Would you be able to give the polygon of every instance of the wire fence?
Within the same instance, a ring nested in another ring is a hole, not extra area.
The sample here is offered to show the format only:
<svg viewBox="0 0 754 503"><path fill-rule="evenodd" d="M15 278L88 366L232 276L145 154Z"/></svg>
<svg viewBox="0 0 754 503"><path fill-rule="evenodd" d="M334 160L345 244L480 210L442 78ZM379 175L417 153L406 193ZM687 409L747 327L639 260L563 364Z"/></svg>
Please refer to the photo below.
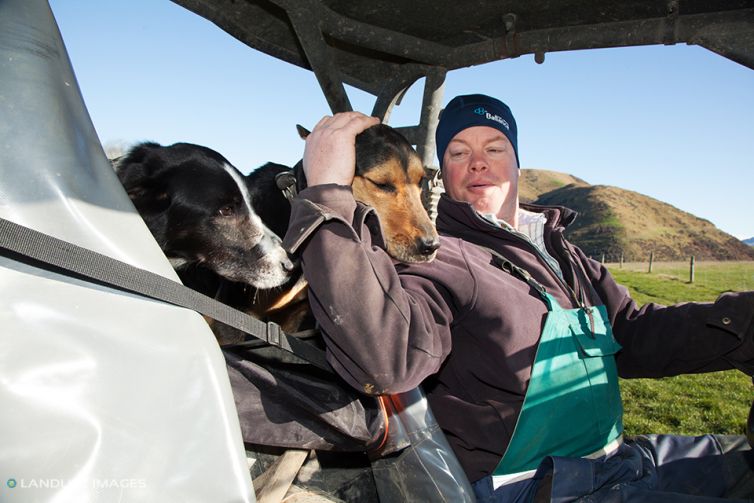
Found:
<svg viewBox="0 0 754 503"><path fill-rule="evenodd" d="M643 272L649 274L674 278L680 281L721 291L747 291L754 290L754 261L696 261L690 257L687 261L652 261L650 270L650 261L612 262L604 263L608 268L636 272Z"/></svg>

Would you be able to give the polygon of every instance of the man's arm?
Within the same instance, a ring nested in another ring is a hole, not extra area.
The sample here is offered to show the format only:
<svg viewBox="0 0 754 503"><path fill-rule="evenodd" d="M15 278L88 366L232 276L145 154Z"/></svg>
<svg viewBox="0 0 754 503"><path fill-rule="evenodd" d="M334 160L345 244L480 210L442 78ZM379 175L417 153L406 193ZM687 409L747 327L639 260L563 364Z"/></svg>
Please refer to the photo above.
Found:
<svg viewBox="0 0 754 503"><path fill-rule="evenodd" d="M638 307L626 288L616 283L605 267L598 262L590 259L577 249L581 260L597 292L606 304L616 339L624 347L617 357L618 369L621 377L660 377L691 373L699 373L738 368L750 375L754 373L754 292L724 293L713 303L688 303L666 306L651 303Z"/></svg>
<svg viewBox="0 0 754 503"><path fill-rule="evenodd" d="M437 371L450 350L450 321L452 317L445 293L441 293L428 277L414 275L404 280L396 273L391 257L381 248L373 245L370 229L366 222L356 221L357 207L350 188L355 166L355 135L377 122L357 112L322 119L307 138L304 160L304 168L309 186L293 201L291 220L284 244L292 252L300 251L305 275L309 283L311 307L323 329L327 346L328 360L337 372L353 386L368 393L400 392L415 388L427 376Z"/></svg>

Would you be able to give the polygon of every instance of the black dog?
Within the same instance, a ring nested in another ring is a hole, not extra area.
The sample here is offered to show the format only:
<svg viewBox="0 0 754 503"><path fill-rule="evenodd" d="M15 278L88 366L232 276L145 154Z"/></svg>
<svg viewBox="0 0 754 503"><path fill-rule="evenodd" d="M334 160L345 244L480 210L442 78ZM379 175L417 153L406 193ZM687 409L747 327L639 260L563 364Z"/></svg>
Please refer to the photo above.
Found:
<svg viewBox="0 0 754 503"><path fill-rule="evenodd" d="M114 167L129 196L164 252L184 282L189 286L214 297L222 279L264 289L274 288L289 280L296 267L281 246L281 239L266 227L253 208L251 198L243 175L220 154L206 147L184 143L166 146L149 142L136 145L124 156L114 161Z"/></svg>

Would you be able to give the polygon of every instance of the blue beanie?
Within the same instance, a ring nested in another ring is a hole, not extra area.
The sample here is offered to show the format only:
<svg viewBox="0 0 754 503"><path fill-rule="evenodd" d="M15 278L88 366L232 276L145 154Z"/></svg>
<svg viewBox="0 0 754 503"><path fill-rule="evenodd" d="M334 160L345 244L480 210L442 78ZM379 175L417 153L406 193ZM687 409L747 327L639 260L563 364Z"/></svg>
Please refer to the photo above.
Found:
<svg viewBox="0 0 754 503"><path fill-rule="evenodd" d="M455 135L465 129L475 126L486 126L494 128L502 132L510 142L513 147L517 163L520 167L517 145L517 128L515 120L508 106L499 100L482 94L474 94L454 97L441 112L435 136L437 153L441 168L444 155L448 145Z"/></svg>

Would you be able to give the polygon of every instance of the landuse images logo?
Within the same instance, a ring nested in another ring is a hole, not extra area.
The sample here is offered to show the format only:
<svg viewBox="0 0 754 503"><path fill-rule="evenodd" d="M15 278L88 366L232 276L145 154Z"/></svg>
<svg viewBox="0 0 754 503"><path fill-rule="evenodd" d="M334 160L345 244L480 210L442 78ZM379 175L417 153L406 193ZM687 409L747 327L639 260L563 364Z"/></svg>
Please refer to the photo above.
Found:
<svg viewBox="0 0 754 503"><path fill-rule="evenodd" d="M17 482L15 479L11 478L12 479L8 479L6 483L7 487L11 488L15 488L17 484Z"/></svg>

